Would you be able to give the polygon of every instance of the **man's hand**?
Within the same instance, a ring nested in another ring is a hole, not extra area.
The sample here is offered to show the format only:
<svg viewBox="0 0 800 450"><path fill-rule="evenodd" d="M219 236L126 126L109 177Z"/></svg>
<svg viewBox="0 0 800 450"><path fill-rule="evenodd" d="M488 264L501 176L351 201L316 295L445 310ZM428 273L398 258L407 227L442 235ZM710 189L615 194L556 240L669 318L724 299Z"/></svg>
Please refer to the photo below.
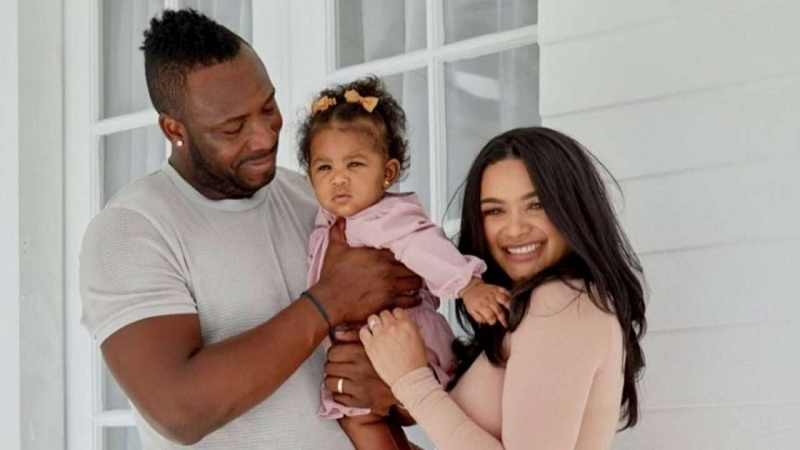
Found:
<svg viewBox="0 0 800 450"><path fill-rule="evenodd" d="M344 221L340 220L331 228L330 239L319 282L310 289L323 304L331 317L331 321L334 326L344 322L362 322L371 314L397 306L406 308L418 305L421 300L414 294L421 286L421 279L415 274L396 260L390 251L364 248L351 248L347 245L344 232Z"/></svg>
<svg viewBox="0 0 800 450"><path fill-rule="evenodd" d="M346 406L368 408L374 413L385 417L392 406L398 403L390 389L377 374L371 364L362 345L359 341L357 330L345 332L337 332L336 336L339 343L332 346L329 350L327 356L328 361L325 366L325 385L333 394L334 400ZM343 379L342 386L343 394L339 394L337 390L339 379Z"/></svg>

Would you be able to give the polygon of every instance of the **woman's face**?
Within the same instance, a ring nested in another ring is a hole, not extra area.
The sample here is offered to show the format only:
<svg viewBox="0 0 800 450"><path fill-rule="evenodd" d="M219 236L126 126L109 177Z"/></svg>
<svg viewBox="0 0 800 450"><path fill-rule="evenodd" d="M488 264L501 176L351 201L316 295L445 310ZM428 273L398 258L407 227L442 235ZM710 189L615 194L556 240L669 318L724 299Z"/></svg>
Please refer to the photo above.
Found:
<svg viewBox="0 0 800 450"><path fill-rule="evenodd" d="M485 236L492 256L516 286L563 258L569 251L566 241L550 221L539 201L535 188L523 162L518 159L506 159L488 166L484 171L482 179L480 200Z"/></svg>

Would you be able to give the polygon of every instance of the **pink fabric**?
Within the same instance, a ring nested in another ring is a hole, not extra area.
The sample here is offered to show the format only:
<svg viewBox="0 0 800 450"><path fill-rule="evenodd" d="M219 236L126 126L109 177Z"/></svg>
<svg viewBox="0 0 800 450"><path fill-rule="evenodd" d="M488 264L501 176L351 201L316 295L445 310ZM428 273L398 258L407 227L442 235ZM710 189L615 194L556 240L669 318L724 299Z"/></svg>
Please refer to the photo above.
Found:
<svg viewBox="0 0 800 450"><path fill-rule="evenodd" d="M346 219L345 233L348 244L353 247L368 247L393 251L394 257L424 279L424 286L421 292L422 304L408 310L410 317L419 327L427 348L428 360L436 373L440 383L444 385L450 380L454 358L450 347L454 337L451 328L443 316L437 312L439 301L436 296L449 299L457 297L459 291L465 287L473 277L479 277L486 269L485 263L478 258L461 255L440 229L425 214L422 206L415 194L387 194L381 201L357 214ZM320 207L309 243L308 287L318 281L329 241L329 231L338 218ZM318 416L329 419L368 414L368 409L347 407L334 401L331 393L322 385L322 402ZM326 349L331 345L327 339L322 343Z"/></svg>
<svg viewBox="0 0 800 450"><path fill-rule="evenodd" d="M610 449L619 421L622 390L624 355L622 330L615 316L597 308L586 293L576 292L562 282L551 282L534 289L528 313L519 326L505 341L509 356L505 368L492 365L484 353L476 359L451 392L445 392L427 368L417 369L400 378L391 387L396 397L405 407L437 448L443 450L473 448L498 450L505 449L562 449L595 450Z"/></svg>

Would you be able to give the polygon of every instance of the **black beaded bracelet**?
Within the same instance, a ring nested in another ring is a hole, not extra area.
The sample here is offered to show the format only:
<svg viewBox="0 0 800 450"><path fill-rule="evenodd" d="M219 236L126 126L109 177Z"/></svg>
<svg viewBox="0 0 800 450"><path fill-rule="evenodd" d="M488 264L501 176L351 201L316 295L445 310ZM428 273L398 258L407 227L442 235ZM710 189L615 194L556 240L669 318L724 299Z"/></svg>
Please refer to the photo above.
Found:
<svg viewBox="0 0 800 450"><path fill-rule="evenodd" d="M308 291L304 291L301 295L307 297L312 303L316 308L327 324L329 328L328 333L332 343L336 342L334 331L327 312L319 300L312 293Z"/></svg>

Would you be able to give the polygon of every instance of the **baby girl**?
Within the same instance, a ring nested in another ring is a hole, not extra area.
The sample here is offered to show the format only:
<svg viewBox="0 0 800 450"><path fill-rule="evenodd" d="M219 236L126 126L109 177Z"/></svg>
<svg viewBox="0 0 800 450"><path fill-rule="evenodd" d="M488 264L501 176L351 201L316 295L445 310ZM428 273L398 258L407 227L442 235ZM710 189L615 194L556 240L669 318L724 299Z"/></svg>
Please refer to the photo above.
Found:
<svg viewBox="0 0 800 450"><path fill-rule="evenodd" d="M322 91L299 131L299 158L310 179L321 207L310 239L308 285L313 285L319 278L329 239L330 229L339 218L345 219L345 238L350 246L391 250L395 258L424 279L420 305L407 311L418 326L426 344L429 364L441 384L447 385L454 361L450 347L454 338L450 328L443 316L437 312L440 299L462 298L473 319L481 323L505 322L505 311L511 298L505 289L484 283L480 277L487 267L481 259L460 254L440 229L427 217L415 193L391 193L387 190L398 181L408 164L405 113L376 77L371 77ZM334 399L346 393L345 380L340 378L332 392L323 386L319 416L329 419L337 419L357 448L381 447L380 442L391 442L383 427L373 427L380 419L367 409L346 407Z"/></svg>

